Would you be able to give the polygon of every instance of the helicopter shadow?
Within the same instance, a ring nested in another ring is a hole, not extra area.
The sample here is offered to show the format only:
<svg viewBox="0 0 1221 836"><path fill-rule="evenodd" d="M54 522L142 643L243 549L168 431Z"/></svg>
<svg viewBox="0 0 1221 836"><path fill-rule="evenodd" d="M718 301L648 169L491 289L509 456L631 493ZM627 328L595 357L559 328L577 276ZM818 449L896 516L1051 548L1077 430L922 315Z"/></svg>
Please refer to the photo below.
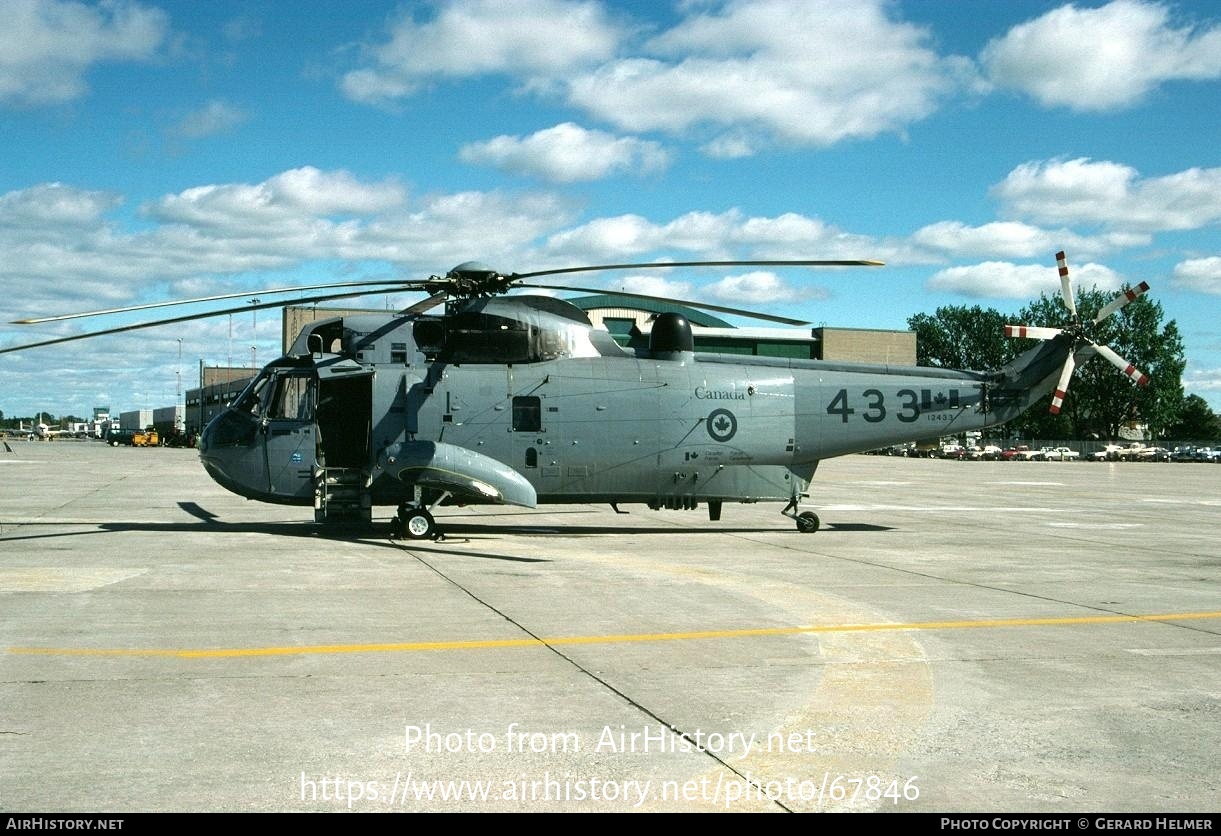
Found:
<svg viewBox="0 0 1221 836"><path fill-rule="evenodd" d="M728 534L762 534L781 530L777 529L750 527L693 527L598 525L573 525L551 526L493 523L439 523L446 533L476 535L537 536L628 535L634 534L649 535L705 535ZM850 532L875 532L892 531L894 527L858 523L832 524L823 525L823 531Z"/></svg>
<svg viewBox="0 0 1221 836"><path fill-rule="evenodd" d="M398 540L388 537L385 529L372 533L366 524L320 526L302 521L272 522L227 522L193 502L178 502L179 508L196 520L179 522L93 521L57 521L54 526L89 526L89 530L0 536L0 543L88 536L109 533L135 532L169 534L175 533L220 535L233 534L259 534L338 543L356 543L395 550L523 563L550 563L546 558L533 558L460 548L475 541L507 537L567 537L613 535L687 535L760 534L781 530L754 527L621 525L542 525L521 523L441 521L442 537L433 541ZM844 532L890 532L894 527L857 523L823 525L823 531ZM21 528L47 524L31 521L17 523Z"/></svg>
<svg viewBox="0 0 1221 836"><path fill-rule="evenodd" d="M113 521L99 523L95 520L57 521L53 524L34 521L11 523L24 529L31 526L82 526L88 530L66 531L0 536L0 543L70 538L129 532L168 534L206 534L210 536L241 534L264 534L279 537L293 537L316 542L351 543L389 549L399 552L408 551L520 563L546 563L551 561L540 558L531 558L458 548L446 549L445 545L459 547L470 540L443 539L426 544L418 541L391 540L388 535L388 527L380 527L374 532L365 524L319 526L313 523L293 521L285 522L223 522L217 516L194 503L180 502L179 507L198 521L162 522Z"/></svg>

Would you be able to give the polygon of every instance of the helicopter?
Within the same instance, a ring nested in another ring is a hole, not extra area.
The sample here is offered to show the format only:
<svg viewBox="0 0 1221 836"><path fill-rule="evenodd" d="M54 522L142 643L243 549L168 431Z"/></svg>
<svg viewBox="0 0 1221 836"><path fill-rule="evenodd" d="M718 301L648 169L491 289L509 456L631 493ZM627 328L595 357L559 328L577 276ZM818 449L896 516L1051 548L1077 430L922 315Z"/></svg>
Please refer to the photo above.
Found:
<svg viewBox="0 0 1221 836"><path fill-rule="evenodd" d="M316 523L370 523L376 506L393 506L392 537L420 540L442 536L434 514L439 506L583 504L644 504L653 509L706 509L710 520L719 520L725 503L779 502L800 533L818 532L821 518L801 505L821 460L1006 423L1052 392L1052 412L1059 412L1075 368L1099 354L1140 386L1148 379L1110 348L1091 339L1091 328L1149 289L1146 283L1123 293L1087 321L1076 310L1064 252L1056 260L1069 321L1061 328L1006 326L1006 335L1040 340L999 370L978 371L695 352L691 322L679 311L657 314L645 349L625 349L575 305L553 296L505 294L516 287L603 292L527 281L547 275L628 268L760 265L880 266L871 260L687 262L605 265L505 274L477 261L421 281L350 282L271 290L325 290L341 292L253 306L268 307L398 290L425 291L426 298L402 311L330 317L306 324L286 354L270 363L203 430L196 443L204 469L222 487L254 501L313 507ZM243 310L238 308L164 319L1 349L0 353ZM682 304L797 325L797 320L701 303ZM22 322L48 321L118 312L111 309ZM247 292L186 301L233 299Z"/></svg>

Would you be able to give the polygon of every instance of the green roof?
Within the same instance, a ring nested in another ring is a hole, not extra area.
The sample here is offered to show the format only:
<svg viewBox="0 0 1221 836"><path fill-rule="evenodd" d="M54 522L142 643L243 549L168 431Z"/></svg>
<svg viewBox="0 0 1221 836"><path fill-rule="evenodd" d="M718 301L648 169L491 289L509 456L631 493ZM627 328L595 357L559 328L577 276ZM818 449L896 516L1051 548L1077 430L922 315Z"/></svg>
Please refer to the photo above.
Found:
<svg viewBox="0 0 1221 836"><path fill-rule="evenodd" d="M709 314L676 302L640 298L609 293L572 298L564 300L586 311L603 308L625 308L654 313L674 312L684 315L691 324L704 327L733 328L731 324Z"/></svg>

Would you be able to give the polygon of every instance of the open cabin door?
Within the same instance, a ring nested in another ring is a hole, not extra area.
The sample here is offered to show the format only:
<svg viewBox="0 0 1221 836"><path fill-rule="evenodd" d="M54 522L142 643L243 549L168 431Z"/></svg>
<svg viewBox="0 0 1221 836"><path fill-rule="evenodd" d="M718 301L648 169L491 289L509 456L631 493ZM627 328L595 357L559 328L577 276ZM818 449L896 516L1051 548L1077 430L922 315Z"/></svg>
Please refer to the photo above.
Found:
<svg viewBox="0 0 1221 836"><path fill-rule="evenodd" d="M317 464L325 468L368 469L371 457L372 398L373 370L362 366L354 361L346 359L317 367L318 397L316 414Z"/></svg>

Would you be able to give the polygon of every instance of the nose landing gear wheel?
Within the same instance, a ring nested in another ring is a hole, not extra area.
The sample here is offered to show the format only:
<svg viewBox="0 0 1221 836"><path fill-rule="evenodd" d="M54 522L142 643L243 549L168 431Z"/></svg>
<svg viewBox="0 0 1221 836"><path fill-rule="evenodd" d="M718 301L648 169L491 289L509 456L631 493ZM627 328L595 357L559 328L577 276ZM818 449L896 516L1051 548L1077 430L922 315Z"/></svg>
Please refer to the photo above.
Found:
<svg viewBox="0 0 1221 836"><path fill-rule="evenodd" d="M400 536L408 539L421 540L434 538L436 533L436 524L431 514L423 508L400 509L395 522L396 533Z"/></svg>
<svg viewBox="0 0 1221 836"><path fill-rule="evenodd" d="M799 532L804 533L814 533L818 531L820 526L820 519L813 511L806 511L800 513L796 518L796 526Z"/></svg>

